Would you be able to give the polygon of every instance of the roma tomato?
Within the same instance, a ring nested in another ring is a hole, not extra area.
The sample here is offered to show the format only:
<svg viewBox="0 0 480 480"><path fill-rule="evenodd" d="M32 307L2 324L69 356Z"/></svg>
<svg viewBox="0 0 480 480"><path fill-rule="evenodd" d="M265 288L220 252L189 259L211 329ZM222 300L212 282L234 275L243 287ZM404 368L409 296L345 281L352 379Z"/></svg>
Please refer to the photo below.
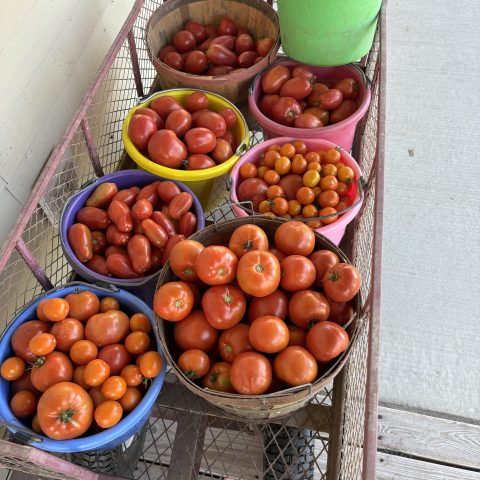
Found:
<svg viewBox="0 0 480 480"><path fill-rule="evenodd" d="M262 89L265 94L279 94L280 90L284 83L288 81L291 77L291 72L289 68L281 65L277 65L270 68L264 73L262 77L261 82Z"/></svg>
<svg viewBox="0 0 480 480"><path fill-rule="evenodd" d="M221 246L209 246L202 251L197 257L195 268L199 279L208 285L225 285L230 283L235 279L237 272L238 260L234 253L228 248Z"/></svg>
<svg viewBox="0 0 480 480"><path fill-rule="evenodd" d="M183 240L176 244L172 249L170 253L170 265L176 276L183 280L192 281L196 281L198 278L195 268L195 263L198 256L205 248L201 243L191 240Z"/></svg>
<svg viewBox="0 0 480 480"><path fill-rule="evenodd" d="M211 326L220 330L224 330L232 327L241 321L246 311L246 301L245 296L239 288L231 285L221 285L209 288L204 294L202 300L202 306L206 319Z"/></svg>
<svg viewBox="0 0 480 480"><path fill-rule="evenodd" d="M232 35L221 35L214 38L213 39L210 43L210 45L221 45L225 47L230 50L234 50L235 43L236 39L237 38Z"/></svg>
<svg viewBox="0 0 480 480"><path fill-rule="evenodd" d="M30 391L26 390L15 393L12 397L10 401L10 407L14 415L19 418L25 418L30 416L34 414L37 406L37 399L35 395Z"/></svg>
<svg viewBox="0 0 480 480"><path fill-rule="evenodd" d="M289 318L294 324L303 329L307 329L317 322L321 322L327 320L330 312L330 307L325 296L320 293L313 290L304 290L295 293L291 298L289 304Z"/></svg>
<svg viewBox="0 0 480 480"><path fill-rule="evenodd" d="M280 96L275 94L270 94L272 95L266 95L262 97L259 103L259 108L262 113L269 118L273 117L272 116L272 110L273 106L280 98Z"/></svg>
<svg viewBox="0 0 480 480"><path fill-rule="evenodd" d="M98 347L122 342L127 335L129 330L129 318L125 313L118 310L111 310L104 313L100 313L93 316L88 320L85 329L85 338L93 342Z"/></svg>
<svg viewBox="0 0 480 480"><path fill-rule="evenodd" d="M185 30L189 31L193 34L195 38L197 43L200 43L204 41L207 37L207 32L204 25L201 24L197 22L191 21L189 21L185 26Z"/></svg>
<svg viewBox="0 0 480 480"><path fill-rule="evenodd" d="M71 226L68 231L68 240L77 258L80 262L85 263L93 257L93 248L91 231L89 229L86 225L80 223L76 223Z"/></svg>
<svg viewBox="0 0 480 480"><path fill-rule="evenodd" d="M69 316L83 322L87 320L91 316L99 312L100 306L100 302L97 296L92 291L84 291L79 293L69 294L65 298L69 305Z"/></svg>
<svg viewBox="0 0 480 480"><path fill-rule="evenodd" d="M361 285L361 276L357 269L352 265L345 263L339 263L328 269L323 278L323 287L326 294L331 300L338 302L347 302L353 299L359 290Z"/></svg>
<svg viewBox="0 0 480 480"><path fill-rule="evenodd" d="M275 244L281 251L288 255L298 255L309 256L313 251L315 244L315 236L312 230L302 222L290 221L280 225L276 231L274 236Z"/></svg>
<svg viewBox="0 0 480 480"><path fill-rule="evenodd" d="M92 236L92 249L94 254L104 255L106 250L108 246L105 233L101 231L93 231L91 232Z"/></svg>
<svg viewBox="0 0 480 480"><path fill-rule="evenodd" d="M170 254L171 250L176 244L185 239L186 238L182 235L176 235L174 236L169 238L166 245L163 250L162 261L162 265L166 265L165 264L169 259Z"/></svg>
<svg viewBox="0 0 480 480"><path fill-rule="evenodd" d="M146 219L150 218L153 212L153 207L151 203L146 199L142 199L133 204L131 212L133 217L140 221L140 222Z"/></svg>
<svg viewBox="0 0 480 480"><path fill-rule="evenodd" d="M342 91L335 89L330 89L324 93L319 96L319 100L318 105L321 109L328 110L328 111L336 109L342 102L343 98Z"/></svg>
<svg viewBox="0 0 480 480"><path fill-rule="evenodd" d="M196 170L210 168L216 165L215 161L209 156L204 154L191 154L187 159L185 163L186 166L186 170Z"/></svg>
<svg viewBox="0 0 480 480"><path fill-rule="evenodd" d="M185 135L185 140L188 147L188 151L191 153L201 153L206 154L212 151L215 147L216 143L216 139L215 135L212 131L207 128L201 127L197 127L188 131Z"/></svg>
<svg viewBox="0 0 480 480"><path fill-rule="evenodd" d="M235 43L235 51L239 54L251 50L255 50L255 43L253 38L248 34L241 34L236 38Z"/></svg>
<svg viewBox="0 0 480 480"><path fill-rule="evenodd" d="M208 323L203 312L199 310L194 310L186 318L175 324L174 329L174 336L176 345L182 350L199 349L206 352L210 351L216 344L218 336L217 330Z"/></svg>
<svg viewBox="0 0 480 480"><path fill-rule="evenodd" d="M233 36L237 35L238 29L238 28L234 21L227 17L224 17L220 20L219 25L217 31L219 35L233 35Z"/></svg>
<svg viewBox="0 0 480 480"><path fill-rule="evenodd" d="M155 294L153 308L156 314L166 320L176 322L184 319L189 315L193 307L194 299L192 291L188 285L184 282L169 282L160 287Z"/></svg>
<svg viewBox="0 0 480 480"><path fill-rule="evenodd" d="M227 141L221 138L217 138L216 145L211 154L211 156L216 163L216 164L220 164L226 161L232 157L233 153L231 146Z"/></svg>
<svg viewBox="0 0 480 480"><path fill-rule="evenodd" d="M344 120L350 116L356 111L358 107L355 101L346 99L342 101L340 105L333 110L330 114L330 123L334 124Z"/></svg>
<svg viewBox="0 0 480 480"><path fill-rule="evenodd" d="M108 207L114 196L118 193L118 189L115 183L110 182L106 182L99 185L93 192L87 200L85 204L86 207L91 207L104 208Z"/></svg>
<svg viewBox="0 0 480 480"><path fill-rule="evenodd" d="M194 92L187 97L185 101L185 109L191 113L201 110L208 109L209 105L209 101L207 96L202 92Z"/></svg>
<svg viewBox="0 0 480 480"><path fill-rule="evenodd" d="M77 212L76 217L76 221L85 225L92 230L102 229L106 229L110 223L109 217L106 212L102 209L94 207L83 207Z"/></svg>
<svg viewBox="0 0 480 480"><path fill-rule="evenodd" d="M175 236L177 232L176 233L175 227L169 218L162 212L158 211L154 211L151 218L154 222L161 226L169 238Z"/></svg>
<svg viewBox="0 0 480 480"><path fill-rule="evenodd" d="M22 358L16 357L9 357L3 362L1 366L0 373L2 378L8 381L15 381L21 378L25 371L25 363ZM51 335L44 332L44 334L40 334L32 338L29 345L32 344L33 339L37 339L46 335ZM54 349L54 343L53 346Z"/></svg>
<svg viewBox="0 0 480 480"><path fill-rule="evenodd" d="M302 113L296 117L294 124L295 128L320 128L324 126L318 117L310 113Z"/></svg>
<svg viewBox="0 0 480 480"><path fill-rule="evenodd" d="M255 47L255 48L257 52L260 57L265 57L270 52L273 47L276 41L272 38L267 38L269 37L258 40L257 41Z"/></svg>
<svg viewBox="0 0 480 480"><path fill-rule="evenodd" d="M232 70L233 72L233 67L227 66L221 66L217 65L209 68L206 73L206 75L213 76L223 76L228 75Z"/></svg>
<svg viewBox="0 0 480 480"><path fill-rule="evenodd" d="M280 264L276 256L267 251L254 250L244 254L238 263L237 280L243 291L255 297L264 297L273 293L278 288L280 281Z"/></svg>
<svg viewBox="0 0 480 480"><path fill-rule="evenodd" d="M162 61L163 61L167 53L173 52L177 52L176 48L172 45L166 45L160 49L157 56Z"/></svg>
<svg viewBox="0 0 480 480"><path fill-rule="evenodd" d="M116 246L126 246L130 238L130 233L123 232L119 231L115 225L111 225L107 228L106 235L106 239L109 244ZM107 257L108 259L108 254Z"/></svg>
<svg viewBox="0 0 480 480"><path fill-rule="evenodd" d="M238 55L238 63L239 67L244 68L248 68L252 66L255 62L255 61L258 57L258 54L254 51L246 51Z"/></svg>
<svg viewBox="0 0 480 480"><path fill-rule="evenodd" d="M110 366L103 360L98 358L93 360L92 360L85 366L84 375L85 383L92 387L97 387L101 385L110 375Z"/></svg>
<svg viewBox="0 0 480 480"><path fill-rule="evenodd" d="M93 359L97 358L98 350L96 345L92 342L88 340L78 340L71 346L69 354L72 361L79 365L85 365Z"/></svg>
<svg viewBox="0 0 480 480"><path fill-rule="evenodd" d="M193 198L191 194L187 192L182 192L172 199L168 207L168 214L172 219L177 220L185 213L190 209L193 203Z"/></svg>
<svg viewBox="0 0 480 480"><path fill-rule="evenodd" d="M155 162L169 168L179 168L184 160L186 159L188 153L187 148L183 142L178 138L172 130L163 129L156 132L152 135L148 143L148 152L151 159Z"/></svg>
<svg viewBox="0 0 480 480"><path fill-rule="evenodd" d="M219 339L218 348L221 358L226 362L232 363L239 354L249 351L253 351L254 349L249 339L249 334L250 326L240 323L222 332Z"/></svg>
<svg viewBox="0 0 480 480"><path fill-rule="evenodd" d="M307 78L303 76L297 76L286 81L282 86L279 93L281 97L291 97L297 100L301 100L307 97L312 91L312 82Z"/></svg>
<svg viewBox="0 0 480 480"><path fill-rule="evenodd" d="M35 360L35 356L29 349L29 341L35 336L44 333L49 333L51 325L43 321L35 320L31 320L20 325L13 334L11 340L11 344L16 357L17 356L27 362L32 362Z"/></svg>
<svg viewBox="0 0 480 480"><path fill-rule="evenodd" d="M208 69L208 61L207 57L204 52L196 50L191 52L186 56L184 67L186 72L191 73L197 75L201 74Z"/></svg>
<svg viewBox="0 0 480 480"><path fill-rule="evenodd" d="M177 52L168 52L164 57L163 62L173 69L181 71L184 69L184 63L185 55L187 54L181 54Z"/></svg>
<svg viewBox="0 0 480 480"><path fill-rule="evenodd" d="M78 437L87 431L92 422L93 416L93 403L91 398L87 392L81 387L71 382L62 382L53 386L45 392L39 400L37 409L38 421L42 431L49 437L56 440L66 440Z"/></svg>
<svg viewBox="0 0 480 480"><path fill-rule="evenodd" d="M139 275L133 268L132 263L127 255L115 253L107 257L107 266L108 270L114 277L126 279L139 277Z"/></svg>
<svg viewBox="0 0 480 480"><path fill-rule="evenodd" d="M318 107L320 103L320 99L321 95L322 95L329 90L328 86L323 83L314 83L312 87L312 91L308 97L307 102L310 107Z"/></svg>
<svg viewBox="0 0 480 480"><path fill-rule="evenodd" d="M274 371L276 376L283 382L290 386L295 386L313 383L317 376L318 372L318 368L316 360L312 354L304 348L300 346L289 346L275 357L274 364Z"/></svg>
<svg viewBox="0 0 480 480"><path fill-rule="evenodd" d="M301 106L294 98L290 97L281 97L278 101L273 104L272 109L272 119L276 122L286 126L294 126L295 120L302 112Z"/></svg>
<svg viewBox="0 0 480 480"><path fill-rule="evenodd" d="M159 197L161 201L168 205L175 197L181 193L181 191L177 184L173 182L169 181L165 181L158 184L157 188L157 192Z"/></svg>
<svg viewBox="0 0 480 480"><path fill-rule="evenodd" d="M71 362L67 356L63 353L55 351L43 357L38 357L35 361L31 374L31 380L34 387L41 392L45 392L51 386L61 382L71 382L73 375L73 367Z"/></svg>
<svg viewBox="0 0 480 480"><path fill-rule="evenodd" d="M350 78L346 78L337 82L334 86L334 88L340 90L342 94L344 99L354 100L358 97L359 85L354 79Z"/></svg>
<svg viewBox="0 0 480 480"><path fill-rule="evenodd" d="M142 394L138 388L132 387L127 387L124 395L118 400L124 412L129 412L135 409L135 408L140 402L142 398Z"/></svg>
<svg viewBox="0 0 480 480"><path fill-rule="evenodd" d="M315 285L319 287L323 287L323 279L326 272L329 268L339 263L339 259L337 255L333 252L329 250L319 250L311 254L309 258L312 262L316 270L316 274Z"/></svg>
<svg viewBox="0 0 480 480"><path fill-rule="evenodd" d="M313 326L308 333L306 341L308 349L316 359L318 361L322 363L328 363L346 350L349 343L349 338L347 333L342 327L335 323L328 321L323 321Z"/></svg>
<svg viewBox="0 0 480 480"><path fill-rule="evenodd" d="M166 244L168 240L168 236L164 229L161 226L151 219L147 219L142 221L141 225L145 236L151 244L155 247L159 248L163 248Z"/></svg>
<svg viewBox="0 0 480 480"><path fill-rule="evenodd" d="M147 378L154 378L160 374L163 364L162 359L160 355L157 351L149 351L142 354L142 355L138 365L143 376ZM137 357L137 360L141 357Z"/></svg>
<svg viewBox="0 0 480 480"><path fill-rule="evenodd" d="M165 127L167 129L174 131L177 137L182 137L190 128L192 124L192 118L190 114L187 110L183 109L178 109L170 113L166 120ZM200 52L192 52L189 55L196 53L202 53Z"/></svg>
<svg viewBox="0 0 480 480"><path fill-rule="evenodd" d="M230 370L231 366L230 363L224 362L218 362L213 364L206 376L203 378L202 385L205 388L222 392L229 393L234 393L235 391L231 385L230 376Z"/></svg>
<svg viewBox="0 0 480 480"><path fill-rule="evenodd" d="M196 39L192 32L185 30L181 30L174 34L173 40L173 44L177 51L181 53L191 51L195 47L196 43Z"/></svg>
<svg viewBox="0 0 480 480"><path fill-rule="evenodd" d="M84 339L84 326L79 320L72 318L67 318L54 324L50 332L55 337L56 343L56 349L61 352L68 353L75 342Z"/></svg>
<svg viewBox="0 0 480 480"><path fill-rule="evenodd" d="M116 343L118 344L111 344L104 347L100 350L97 357L107 363L110 368L110 375L118 375L124 367L131 363L132 357L130 353L124 344Z"/></svg>
<svg viewBox="0 0 480 480"><path fill-rule="evenodd" d="M230 238L229 247L238 258L240 258L246 253L253 250L260 250L267 251L269 246L267 237L264 231L259 227L253 224L245 224L235 229Z"/></svg>
<svg viewBox="0 0 480 480"><path fill-rule="evenodd" d="M148 142L150 138L157 130L157 123L151 116L136 114L131 117L128 127L128 135L133 144L140 150L145 150L147 146Z"/></svg>
<svg viewBox="0 0 480 480"><path fill-rule="evenodd" d="M274 353L282 351L288 346L289 340L289 331L287 326L283 320L274 316L262 316L254 320L250 327L249 334L249 338L250 342L255 349L261 352L268 353Z"/></svg>
<svg viewBox="0 0 480 480"><path fill-rule="evenodd" d="M169 115L175 110L179 110L184 107L176 100L173 97L163 96L161 97L153 98L150 108L156 111L160 116L165 121Z"/></svg>
<svg viewBox="0 0 480 480"><path fill-rule="evenodd" d="M151 246L149 241L147 237L143 235L137 234L132 237L128 243L127 248L128 254L130 258L132 265L134 271L139 274L143 274L151 269Z"/></svg>
<svg viewBox="0 0 480 480"><path fill-rule="evenodd" d="M94 254L91 260L85 263L86 267L101 275L106 276L112 276L107 263L106 258L101 255Z"/></svg>
<svg viewBox="0 0 480 480"><path fill-rule="evenodd" d="M270 362L265 356L255 352L246 352L237 356L230 369L230 380L233 387L238 393L248 395L257 395L265 393L268 389L272 381L272 370Z"/></svg>
<svg viewBox="0 0 480 480"><path fill-rule="evenodd" d="M128 205L131 208L136 201L140 188L135 186L128 189L125 189L120 191L113 197L112 201L115 200L121 201ZM150 111L154 112L158 117L158 114L152 110Z"/></svg>
<svg viewBox="0 0 480 480"><path fill-rule="evenodd" d="M252 298L248 310L248 320L251 324L256 318L269 315L281 318L284 321L288 313L288 299L285 293L280 290L277 290L269 295L259 298Z"/></svg>
<svg viewBox="0 0 480 480"><path fill-rule="evenodd" d="M292 76L293 78L298 77L303 77L311 80L315 80L315 74L307 67L302 65L298 65L300 66L295 67L292 72Z"/></svg>
<svg viewBox="0 0 480 480"><path fill-rule="evenodd" d="M316 276L316 272L314 264L306 257L299 255L289 255L280 263L281 273L281 284L282 288L288 291L295 291L307 289L314 283Z"/></svg>
<svg viewBox="0 0 480 480"><path fill-rule="evenodd" d="M232 109L228 107L218 111L218 114L222 116L224 118L226 125L227 129L231 128L235 125L237 121L237 117L235 113Z"/></svg>
<svg viewBox="0 0 480 480"><path fill-rule="evenodd" d="M137 115L144 115L148 116L154 120L157 128L158 129L164 128L164 124L163 120L158 113L154 110L150 108L146 107L142 107L135 110L134 116Z"/></svg>
<svg viewBox="0 0 480 480"><path fill-rule="evenodd" d="M101 428L105 429L110 428L118 423L121 419L123 414L123 410L121 405L118 401L112 400L105 400L95 408L94 412L94 416L96 424Z"/></svg>
<svg viewBox="0 0 480 480"><path fill-rule="evenodd" d="M210 360L207 354L201 350L197 349L192 349L186 351L181 354L179 358L177 363L179 368L184 374L188 379L195 380L201 378L207 374L210 368Z"/></svg>
<svg viewBox="0 0 480 480"><path fill-rule="evenodd" d="M329 122L329 112L318 107L312 107L305 109L303 113L306 114L312 114L318 118L321 122L322 126L326 126Z"/></svg>
<svg viewBox="0 0 480 480"><path fill-rule="evenodd" d="M187 238L195 232L197 228L197 218L193 212L187 211L180 217L179 226L179 230L180 234Z"/></svg>
<svg viewBox="0 0 480 480"><path fill-rule="evenodd" d="M236 66L237 62L237 55L226 47L222 45L215 44L211 44L206 51L206 55L208 59L213 65L218 66L227 66L232 67Z"/></svg>
<svg viewBox="0 0 480 480"><path fill-rule="evenodd" d="M225 119L218 113L210 111L201 112L196 122L197 127L203 127L213 132L216 137L220 137L224 135L227 128Z"/></svg>
<svg viewBox="0 0 480 480"><path fill-rule="evenodd" d="M295 325L289 324L287 326L289 330L289 346L297 346L306 347L306 339L307 331Z"/></svg>
<svg viewBox="0 0 480 480"><path fill-rule="evenodd" d="M146 200L154 206L155 206L158 200L158 195L157 190L161 182L154 182L153 184L147 185L141 189L138 193L136 201L137 200L138 201L142 200Z"/></svg>
<svg viewBox="0 0 480 480"><path fill-rule="evenodd" d="M331 300L327 299L330 306L330 314L328 320L343 326L350 320L354 313L354 310L351 302L335 302Z"/></svg>

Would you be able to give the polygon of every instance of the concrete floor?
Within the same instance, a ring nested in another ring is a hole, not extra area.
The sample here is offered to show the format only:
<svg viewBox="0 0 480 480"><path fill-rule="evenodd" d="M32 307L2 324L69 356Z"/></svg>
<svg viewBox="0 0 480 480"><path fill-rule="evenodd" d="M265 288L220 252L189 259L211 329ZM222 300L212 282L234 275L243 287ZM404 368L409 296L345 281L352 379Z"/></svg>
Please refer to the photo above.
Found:
<svg viewBox="0 0 480 480"><path fill-rule="evenodd" d="M480 421L480 325L478 314L480 303L480 208L478 172L480 139L479 94L480 63L477 56L480 43L480 1L462 0L454 4L443 0L420 2L388 0L388 51L385 204L381 365L381 401Z"/></svg>

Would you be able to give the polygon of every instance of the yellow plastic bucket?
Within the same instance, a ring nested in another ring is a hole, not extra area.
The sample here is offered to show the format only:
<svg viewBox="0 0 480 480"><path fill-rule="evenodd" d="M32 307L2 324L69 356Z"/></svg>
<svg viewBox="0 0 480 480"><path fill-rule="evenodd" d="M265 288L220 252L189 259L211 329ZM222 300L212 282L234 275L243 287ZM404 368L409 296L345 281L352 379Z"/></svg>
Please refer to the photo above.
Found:
<svg viewBox="0 0 480 480"><path fill-rule="evenodd" d="M248 149L249 141L249 130L244 117L238 108L228 100L217 94L196 89L170 89L152 95L143 102L130 110L125 118L122 129L122 138L126 151L135 163L141 168L162 177L180 181L186 184L198 197L204 208L206 208L212 191L215 178L225 174L229 172L244 152ZM223 163L211 168L199 170L189 170L173 169L157 164L146 157L137 149L128 136L128 129L129 123L136 110L143 107L149 107L153 99L162 96L170 96L183 104L184 100L191 94L200 90L209 98L209 108L214 111L218 111L224 108L231 108L237 116L237 121L232 130L236 138L238 147L233 156Z"/></svg>

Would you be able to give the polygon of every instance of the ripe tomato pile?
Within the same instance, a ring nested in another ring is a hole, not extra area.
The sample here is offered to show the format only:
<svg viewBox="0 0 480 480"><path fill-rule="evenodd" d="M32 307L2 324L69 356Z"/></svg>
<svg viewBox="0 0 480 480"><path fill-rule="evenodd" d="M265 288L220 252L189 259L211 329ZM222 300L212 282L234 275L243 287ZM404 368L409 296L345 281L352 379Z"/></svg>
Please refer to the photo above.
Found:
<svg viewBox="0 0 480 480"><path fill-rule="evenodd" d="M84 434L91 434L113 426L136 407L141 400L150 381L159 374L162 368L162 359L156 349L148 317L140 312L128 317L114 297L105 297L100 300L93 292L85 291L56 298L44 299L37 307L37 319L28 321L19 326L10 340L15 356L6 359L1 365L0 372L3 379L12 382L10 406L15 417L31 422L32 430L57 440L73 439Z"/></svg>
<svg viewBox="0 0 480 480"><path fill-rule="evenodd" d="M237 140L231 129L236 123L238 115L230 108L225 108L217 112L210 110L208 97L203 92L195 92L188 96L183 105L173 97L167 96L160 96L153 99L149 108L141 108L137 110L131 119L128 128L128 134L134 145L156 163L169 168L177 169L183 167L187 170L196 170L210 168L231 158L237 147Z"/></svg>
<svg viewBox="0 0 480 480"><path fill-rule="evenodd" d="M314 72L305 66L298 66L292 69L284 65L276 65L267 70L261 77L261 85L263 95L259 101L259 109L267 117L275 122L286 126L298 128L319 128L345 120L357 110L358 106L356 101L359 87L358 83L352 78L346 78L335 82L323 81L318 81Z"/></svg>
<svg viewBox="0 0 480 480"><path fill-rule="evenodd" d="M248 68L257 63L269 53L275 42L273 38L263 38L255 41L251 34L244 28L237 26L233 20L225 17L220 20L218 26L211 24L204 25L193 21L187 22L183 30L178 31L173 37L172 43L162 47L158 54L158 58L173 69L197 75L204 75L213 76L224 75L241 68Z"/></svg>
<svg viewBox="0 0 480 480"><path fill-rule="evenodd" d="M261 228L252 224L241 225L232 233L228 246L218 245L205 247L197 241L187 240L178 243L171 251L170 266L179 280L163 284L155 294L154 311L164 320L174 323L174 339L180 353L177 360L178 367L188 378L200 381L205 388L221 391L255 395L313 382L317 378L319 370L339 356L348 347L349 337L342 325L346 324L353 314L352 300L360 289L360 275L353 265L340 262L336 254L328 250L314 251L315 237L311 229L301 222L290 221L283 224L276 230L273 244L269 244L267 236Z"/></svg>
<svg viewBox="0 0 480 480"><path fill-rule="evenodd" d="M258 164L246 163L240 167L241 182L237 188L237 197L239 201L251 201L256 212L269 216L280 216L284 218L310 218L333 215L322 220L308 221L307 225L314 229L335 222L339 217L336 213L349 207L355 199L356 189L355 174L352 168L341 163L342 153L340 149L330 149L326 151L308 151L306 144L302 140L280 145L270 145L261 156Z"/></svg>
<svg viewBox="0 0 480 480"><path fill-rule="evenodd" d="M104 183L98 186L87 200L85 206L77 212L76 221L68 230L68 240L78 260L95 272L102 275L124 279L136 278L155 273L168 259L169 253L174 244L188 237L197 230L197 216L190 211L193 201L192 195L187 192L182 192L175 183L168 181L158 181L141 188L133 187L119 191L115 183Z"/></svg>

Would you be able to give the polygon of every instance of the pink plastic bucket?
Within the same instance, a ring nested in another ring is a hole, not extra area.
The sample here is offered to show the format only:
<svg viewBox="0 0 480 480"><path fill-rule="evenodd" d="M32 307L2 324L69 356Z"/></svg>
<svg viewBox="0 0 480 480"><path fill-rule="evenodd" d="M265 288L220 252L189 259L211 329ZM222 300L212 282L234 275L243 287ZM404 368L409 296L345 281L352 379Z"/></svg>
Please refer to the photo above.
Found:
<svg viewBox="0 0 480 480"><path fill-rule="evenodd" d="M358 109L348 118L335 124L315 129L304 129L288 127L277 123L269 119L259 110L258 105L261 94L261 77L263 72L255 77L249 91L249 108L256 121L260 124L265 138L269 139L277 137L284 137L308 139L322 139L330 141L348 151L351 150L357 124L365 114L370 103L371 93L365 76L361 69L352 64L334 67L308 67L316 74L318 81L334 81L349 77L355 79L360 86L358 98L360 103ZM290 60L284 60L275 63L275 65L284 65L288 67L293 67L303 64Z"/></svg>
<svg viewBox="0 0 480 480"><path fill-rule="evenodd" d="M345 213L333 223L321 227L316 230L338 246L345 232L346 227L356 216L360 210L363 199L363 175L361 169L351 155L342 149L341 154L341 162L354 170L357 181L356 188L352 189L352 196L353 203ZM237 187L241 183L240 170L241 166L246 163L251 163L258 164L260 160L260 155L265 151L267 147L273 144L282 144L291 141L291 137L281 137L272 139L261 143L246 152L235 165L231 173L231 191L230 196L232 204L232 208L236 216L243 217L250 215L247 210L238 204ZM308 150L326 150L337 147L334 143L321 139L301 139L306 143Z"/></svg>

